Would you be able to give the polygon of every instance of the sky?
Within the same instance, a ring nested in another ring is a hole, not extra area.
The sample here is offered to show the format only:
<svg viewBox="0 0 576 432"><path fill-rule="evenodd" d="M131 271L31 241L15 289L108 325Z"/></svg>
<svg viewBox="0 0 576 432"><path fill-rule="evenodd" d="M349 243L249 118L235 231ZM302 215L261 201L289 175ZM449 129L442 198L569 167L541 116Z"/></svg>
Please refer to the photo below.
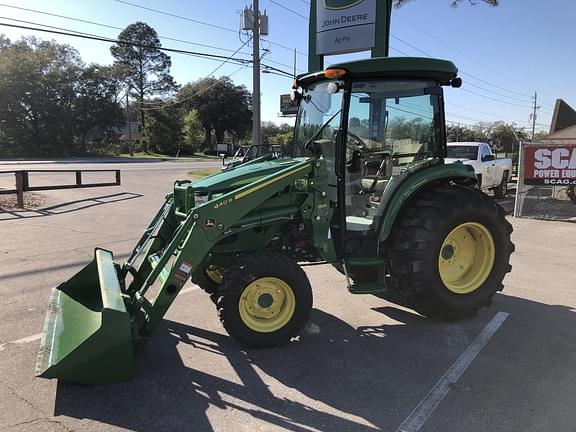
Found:
<svg viewBox="0 0 576 432"><path fill-rule="evenodd" d="M460 89L445 88L447 121L464 125L501 120L531 130L530 116L535 91L538 95L537 131L548 131L556 98L561 98L576 107L576 87L573 82L576 59L572 47L575 37L576 2L564 0L500 0L500 6L493 8L480 3L473 7L465 0L456 8L450 7L451 0L413 0L393 10L391 29L391 56L435 57L454 61L464 82ZM239 49L237 56L249 59L252 49L246 34L239 31L241 10L250 5L252 0L166 0L162 2L146 0L0 0L0 24L13 24L32 27L49 26L111 38L116 38L123 28L136 21L144 21L156 30L164 47L230 56ZM308 19L310 6L308 0L260 0L260 10L269 16L269 34L262 43L264 63L291 73L294 67L294 52L296 48L296 68L300 74L307 70ZM252 72L250 68L171 52L172 64L171 73L180 85L209 76L217 68L213 76L229 75L234 82L252 89ZM0 26L0 33L14 40L31 35L71 45L77 49L86 63L112 64L113 60L108 43ZM279 96L290 91L292 78L270 74L261 74L262 120L279 123L291 120L279 117ZM370 57L369 51L346 56L332 56L325 59L326 65L344 60ZM92 22L81 22L63 17Z"/></svg>

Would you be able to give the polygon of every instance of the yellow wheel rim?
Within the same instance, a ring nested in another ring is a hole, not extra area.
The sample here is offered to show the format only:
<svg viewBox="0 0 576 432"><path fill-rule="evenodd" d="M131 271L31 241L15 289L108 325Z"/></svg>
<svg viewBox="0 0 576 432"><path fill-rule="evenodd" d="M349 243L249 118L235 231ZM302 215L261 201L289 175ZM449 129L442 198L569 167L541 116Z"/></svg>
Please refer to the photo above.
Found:
<svg viewBox="0 0 576 432"><path fill-rule="evenodd" d="M222 272L216 267L212 265L210 265L205 271L208 277L214 282L218 284L222 283L223 277Z"/></svg>
<svg viewBox="0 0 576 432"><path fill-rule="evenodd" d="M268 333L276 331L285 326L290 320L294 314L296 302L294 293L292 289L287 283L280 279L273 277L266 277L257 279L248 285L242 293L239 303L239 310L240 316L245 325L254 331L261 333Z"/></svg>
<svg viewBox="0 0 576 432"><path fill-rule="evenodd" d="M452 292L458 294L468 294L478 289L488 278L492 270L495 259L495 249L493 237L486 227L479 223L469 222L460 225L451 231L446 237L440 250L438 261L439 274L443 283Z"/></svg>

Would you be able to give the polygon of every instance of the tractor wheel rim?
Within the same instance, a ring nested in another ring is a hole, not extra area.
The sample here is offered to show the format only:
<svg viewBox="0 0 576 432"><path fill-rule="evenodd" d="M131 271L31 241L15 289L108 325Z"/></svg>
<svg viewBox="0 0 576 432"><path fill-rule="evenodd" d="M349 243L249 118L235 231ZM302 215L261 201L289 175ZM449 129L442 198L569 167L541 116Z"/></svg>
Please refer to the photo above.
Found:
<svg viewBox="0 0 576 432"><path fill-rule="evenodd" d="M264 277L255 280L248 285L242 293L239 303L239 310L240 316L244 324L252 330L261 333L269 333L279 330L283 327L290 321L294 314L296 305L295 295L290 285L278 278L272 277Z"/></svg>
<svg viewBox="0 0 576 432"><path fill-rule="evenodd" d="M447 235L440 249L438 260L439 275L446 288L457 294L468 294L478 289L488 278L493 268L495 260L495 251L494 240L490 232L484 225L474 222L467 222L456 227Z"/></svg>
<svg viewBox="0 0 576 432"><path fill-rule="evenodd" d="M207 276L214 282L218 284L221 284L223 280L223 275L221 271L217 267L213 266L209 266L205 271Z"/></svg>

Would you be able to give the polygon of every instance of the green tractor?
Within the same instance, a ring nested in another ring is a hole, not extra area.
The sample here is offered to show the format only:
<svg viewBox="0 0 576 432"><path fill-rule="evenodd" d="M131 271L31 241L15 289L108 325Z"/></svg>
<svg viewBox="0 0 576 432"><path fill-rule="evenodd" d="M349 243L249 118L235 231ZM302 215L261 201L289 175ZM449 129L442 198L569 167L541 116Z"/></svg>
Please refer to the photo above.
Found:
<svg viewBox="0 0 576 432"><path fill-rule="evenodd" d="M446 153L443 86L460 86L456 67L451 62L433 59L384 57L335 65L322 71L301 75L294 82L293 96L299 103L291 158L263 156L195 182L178 181L125 263L115 263L111 252L97 248L94 261L69 280L52 291L36 375L89 384L129 379L133 369L133 351L143 347L188 279L203 288L213 300L223 326L232 337L248 347L271 347L286 343L304 328L313 306L312 290L302 265L331 264L346 277L349 292L356 294L372 294L408 307L425 316L451 320L472 316L503 288L502 279L511 269L509 258L514 249L510 239L512 229L499 205L475 187L476 177L472 168L462 164L443 164Z"/></svg>

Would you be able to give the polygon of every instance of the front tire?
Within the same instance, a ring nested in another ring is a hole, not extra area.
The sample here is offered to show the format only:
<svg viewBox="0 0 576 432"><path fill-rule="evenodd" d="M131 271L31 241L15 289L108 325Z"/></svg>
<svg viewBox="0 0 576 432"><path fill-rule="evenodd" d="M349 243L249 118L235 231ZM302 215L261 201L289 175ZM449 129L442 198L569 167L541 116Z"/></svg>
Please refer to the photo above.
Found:
<svg viewBox="0 0 576 432"><path fill-rule="evenodd" d="M576 204L576 186L569 186L567 190L567 195L571 200L572 202Z"/></svg>
<svg viewBox="0 0 576 432"><path fill-rule="evenodd" d="M271 251L261 251L241 256L236 263L228 268L218 292L217 306L220 319L227 332L245 346L260 348L277 346L286 343L292 338L298 335L308 320L312 307L312 290L306 274L292 259L285 255Z"/></svg>
<svg viewBox="0 0 576 432"><path fill-rule="evenodd" d="M509 262L510 254L515 250L510 238L512 227L505 217L504 211L494 200L478 190L458 185L446 185L422 193L406 207L396 223L391 240L391 273L393 285L409 306L425 316L447 319L457 319L475 315L481 307L490 305L495 293L503 289L502 280L511 269Z"/></svg>

